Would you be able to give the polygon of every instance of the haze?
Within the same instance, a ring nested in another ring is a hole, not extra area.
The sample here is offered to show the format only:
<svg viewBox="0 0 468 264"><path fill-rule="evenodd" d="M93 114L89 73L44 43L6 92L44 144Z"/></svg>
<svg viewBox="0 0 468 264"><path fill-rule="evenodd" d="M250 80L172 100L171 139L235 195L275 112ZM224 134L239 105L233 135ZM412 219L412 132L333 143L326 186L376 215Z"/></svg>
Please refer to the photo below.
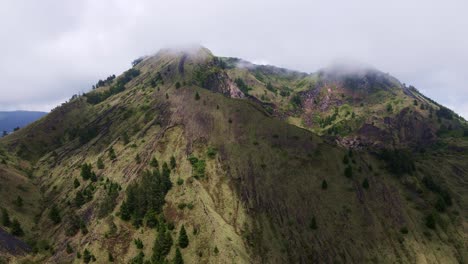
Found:
<svg viewBox="0 0 468 264"><path fill-rule="evenodd" d="M238 57L257 63L274 65L308 72L312 72L340 61L354 61L373 66L396 77L405 83L413 85L428 96L468 118L468 3L464 1L332 1L179 1L108 1L51 1L19 1L3 1L0 10L1 57L0 64L0 110L24 109L29 110L49 110L69 98L74 94L88 91L97 80L112 74L119 74L130 66L130 62L141 55L151 54L165 47L193 44L200 44L208 48L216 55Z"/></svg>

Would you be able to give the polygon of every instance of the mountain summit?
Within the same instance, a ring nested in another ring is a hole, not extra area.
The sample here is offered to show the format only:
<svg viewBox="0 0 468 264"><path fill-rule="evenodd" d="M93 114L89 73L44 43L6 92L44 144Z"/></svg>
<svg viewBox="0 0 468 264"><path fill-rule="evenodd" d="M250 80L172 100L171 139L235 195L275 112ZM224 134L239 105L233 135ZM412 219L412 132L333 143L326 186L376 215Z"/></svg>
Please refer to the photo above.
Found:
<svg viewBox="0 0 468 264"><path fill-rule="evenodd" d="M376 70L340 73L330 68L311 74L270 66L253 64L237 58L218 57L202 47L193 49L165 49L154 55L137 59L131 68L118 77L113 75L98 81L91 91L81 96L76 95L40 120L0 139L0 154L2 226L9 234L0 238L0 256L6 261L21 261L36 263L113 263L271 263L463 263L467 258L465 242L467 221L468 127L464 119L391 76Z"/></svg>

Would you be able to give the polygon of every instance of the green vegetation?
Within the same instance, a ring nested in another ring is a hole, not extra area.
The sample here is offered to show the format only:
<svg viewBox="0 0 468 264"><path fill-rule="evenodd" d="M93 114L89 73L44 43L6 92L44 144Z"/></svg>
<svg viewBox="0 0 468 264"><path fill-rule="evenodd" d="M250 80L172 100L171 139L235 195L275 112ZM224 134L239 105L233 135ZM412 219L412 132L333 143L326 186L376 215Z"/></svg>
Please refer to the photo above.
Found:
<svg viewBox="0 0 468 264"><path fill-rule="evenodd" d="M109 159L111 160L115 160L117 158L114 150L112 146L111 146L108 151Z"/></svg>
<svg viewBox="0 0 468 264"><path fill-rule="evenodd" d="M234 81L237 86L243 93L247 95L252 88L251 88L245 83L243 79L239 78L236 78Z"/></svg>
<svg viewBox="0 0 468 264"><path fill-rule="evenodd" d="M325 190L328 188L328 184L326 180L323 180L322 183L321 187L324 191Z"/></svg>
<svg viewBox="0 0 468 264"><path fill-rule="evenodd" d="M100 169L104 169L104 165L103 161L101 157L99 157L97 161L97 168Z"/></svg>
<svg viewBox="0 0 468 264"><path fill-rule="evenodd" d="M6 227L10 227L11 223L10 217L8 211L4 208L1 209L2 217L2 225Z"/></svg>
<svg viewBox="0 0 468 264"><path fill-rule="evenodd" d="M436 227L436 222L434 214L430 214L425 217L425 224L428 228L433 229L437 228Z"/></svg>
<svg viewBox="0 0 468 264"><path fill-rule="evenodd" d="M13 219L13 221L11 223L11 234L15 236L23 236L24 234L24 232L19 221L17 219Z"/></svg>
<svg viewBox="0 0 468 264"><path fill-rule="evenodd" d="M144 246L142 240L138 238L136 238L135 240L134 238L134 243L137 249L143 249Z"/></svg>
<svg viewBox="0 0 468 264"><path fill-rule="evenodd" d="M160 213L165 202L164 198L166 194L172 186L169 176L170 176L170 171L167 166L167 163L164 163L162 173L158 169L154 169L152 172L148 170L144 171L139 182L134 183L129 186L126 191L126 199L122 204L120 210L120 217L126 221L132 220L133 224L138 227L143 223L143 220L148 213L153 212Z"/></svg>
<svg viewBox="0 0 468 264"><path fill-rule="evenodd" d="M193 175L195 179L203 178L205 175L205 169L206 165L205 160L198 159L198 158L192 155L188 158L192 166L193 170Z"/></svg>
<svg viewBox="0 0 468 264"><path fill-rule="evenodd" d="M184 226L183 224L179 233L178 244L181 248L186 248L189 244L189 242L188 237Z"/></svg>
<svg viewBox="0 0 468 264"><path fill-rule="evenodd" d="M159 166L159 164L156 158L154 157L153 157L150 162L150 166L155 167L153 168L158 168Z"/></svg>
<svg viewBox="0 0 468 264"><path fill-rule="evenodd" d="M353 171L351 166L349 165L345 168L344 173L344 175L348 178L352 178L353 174Z"/></svg>
<svg viewBox="0 0 468 264"><path fill-rule="evenodd" d="M57 206L55 205L53 205L52 208L49 213L49 219L55 224L59 224L61 221L61 217L60 212Z"/></svg>
<svg viewBox="0 0 468 264"><path fill-rule="evenodd" d="M153 250L152 261L155 263L159 263L163 262L165 258L168 254L173 244L173 240L171 235L169 231L166 229L166 225L162 223L159 228L158 230L158 234L156 238L154 243Z"/></svg>
<svg viewBox="0 0 468 264"><path fill-rule="evenodd" d="M179 248L176 248L175 256L173 262L175 264L184 264L184 263L181 252L180 252Z"/></svg>
<svg viewBox="0 0 468 264"><path fill-rule="evenodd" d="M367 190L368 188L369 190L369 183L367 178L365 178L362 183L362 187Z"/></svg>
<svg viewBox="0 0 468 264"><path fill-rule="evenodd" d="M84 95L87 99L87 102L91 104L97 104L103 101L109 97L113 95L117 94L125 90L125 85L140 74L140 71L136 69L132 68L127 71L120 77L116 80L115 84L114 84L107 90L103 92L101 92L93 91Z"/></svg>
<svg viewBox="0 0 468 264"><path fill-rule="evenodd" d="M415 165L412 156L408 151L404 150L394 149L396 150L392 150L384 149L380 155L383 160L387 162L388 167L389 171L399 176L400 176L406 173L411 175L415 170Z"/></svg>
<svg viewBox="0 0 468 264"><path fill-rule="evenodd" d="M318 228L317 225L315 216L313 216L309 224L309 228L312 230L316 230Z"/></svg>

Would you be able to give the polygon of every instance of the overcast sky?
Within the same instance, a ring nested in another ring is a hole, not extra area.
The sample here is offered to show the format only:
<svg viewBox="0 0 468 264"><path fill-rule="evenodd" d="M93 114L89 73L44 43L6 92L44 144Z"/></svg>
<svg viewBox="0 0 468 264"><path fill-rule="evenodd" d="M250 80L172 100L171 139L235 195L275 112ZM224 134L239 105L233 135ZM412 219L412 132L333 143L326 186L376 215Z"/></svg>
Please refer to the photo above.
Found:
<svg viewBox="0 0 468 264"><path fill-rule="evenodd" d="M310 72L344 59L366 63L393 75L405 83L411 84L430 97L468 118L468 1L395 0L389 1L364 0L288 1L267 0L263 1L247 0L222 1L218 0L157 1L151 0L91 0L85 1L41 0L0 0L0 51L0 110L28 109L33 110L49 110L75 93L88 91L94 82L111 74L119 74L130 66L130 62L138 56L157 52L160 48L192 44L200 44L210 49L215 55L240 57L258 63L265 63Z"/></svg>

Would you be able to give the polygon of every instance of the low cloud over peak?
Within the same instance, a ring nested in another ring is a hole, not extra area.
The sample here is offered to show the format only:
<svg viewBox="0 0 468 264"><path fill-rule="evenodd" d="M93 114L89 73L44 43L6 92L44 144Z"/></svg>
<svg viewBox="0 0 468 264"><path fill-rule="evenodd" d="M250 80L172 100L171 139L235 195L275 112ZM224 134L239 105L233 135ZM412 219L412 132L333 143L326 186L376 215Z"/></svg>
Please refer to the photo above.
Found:
<svg viewBox="0 0 468 264"><path fill-rule="evenodd" d="M126 1L82 1L74 3L54 0L46 0L39 3L31 0L19 0L8 4L8 8L0 9L1 34L8 36L0 45L4 53L0 62L0 109L16 109L23 107L42 110L77 93L88 91L93 83L112 74L119 74L130 66L131 61L139 56L153 54L161 48L174 46L180 47L187 43L199 43L211 49L215 55L241 58L249 61L260 62L305 72L314 72L334 62L338 58L350 58L373 66L400 79L404 83L411 84L435 100L453 108L463 116L468 118L468 48L468 36L464 33L468 27L468 18L465 13L468 8L468 2L455 0L441 1L390 1L385 3L368 0L358 1L298 1L199 1L182 0L159 2L146 0Z"/></svg>

